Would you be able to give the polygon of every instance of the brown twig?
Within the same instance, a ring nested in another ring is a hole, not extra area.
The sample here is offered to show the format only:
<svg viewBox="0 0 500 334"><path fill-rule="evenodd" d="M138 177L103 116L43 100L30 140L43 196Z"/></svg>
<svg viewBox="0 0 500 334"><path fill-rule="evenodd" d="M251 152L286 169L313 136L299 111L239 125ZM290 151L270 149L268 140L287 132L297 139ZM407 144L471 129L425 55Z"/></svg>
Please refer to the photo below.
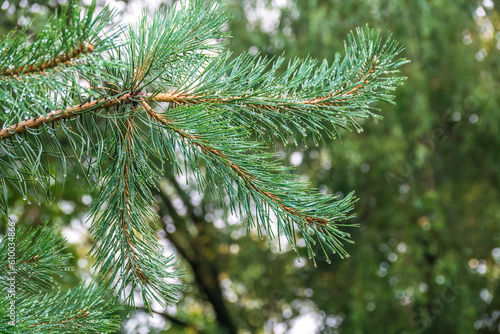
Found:
<svg viewBox="0 0 500 334"><path fill-rule="evenodd" d="M121 222L122 228L125 234L125 238L128 246L130 250L130 258L128 254L123 254L127 260L127 264L129 268L132 268L141 280L147 283L149 282L148 278L144 274L142 268L138 265L137 260L134 254L134 245L130 235L130 230L126 221L125 212L130 213L131 209L130 196L130 192L128 180L128 174L129 172L127 163L125 164L123 177L125 186L123 194L125 199L125 210L122 211L121 218L122 216ZM135 128L135 124L133 121L133 114L132 117L127 118L125 125L125 129L124 136L123 140L126 145L127 157L130 157L132 153L132 133Z"/></svg>
<svg viewBox="0 0 500 334"><path fill-rule="evenodd" d="M50 322L43 323L39 323L33 324L28 326L30 327L34 327L43 325L54 324L63 324L77 319L84 318L88 317L90 313L89 312L87 309L83 309L79 314L70 318L62 320Z"/></svg>
<svg viewBox="0 0 500 334"><path fill-rule="evenodd" d="M79 114L86 111L96 109L102 109L123 104L130 102L130 98L135 96L135 94L129 92L115 98L95 100L87 103L71 107L64 110L58 110L39 117L20 122L12 126L0 130L0 139L5 139L25 132L29 129L36 129L46 124L50 124L62 120L77 116Z"/></svg>
<svg viewBox="0 0 500 334"><path fill-rule="evenodd" d="M40 258L39 255L35 255L34 257L23 261L19 263L9 264L4 265L4 267L10 267L10 268L23 264L25 264L33 262L40 262Z"/></svg>
<svg viewBox="0 0 500 334"><path fill-rule="evenodd" d="M39 255L35 255L34 257L26 260L20 263L23 264L34 262L38 262L40 261L39 259Z"/></svg>
<svg viewBox="0 0 500 334"><path fill-rule="evenodd" d="M94 51L94 45L81 43L72 51L68 51L64 54L58 57L51 60L48 60L41 64L35 65L34 64L27 66L23 65L15 69L0 69L0 75L5 76L14 76L22 74L31 74L35 73L44 74L47 69L51 69L56 67L60 65L71 63L73 59L75 59L83 55L90 53Z"/></svg>

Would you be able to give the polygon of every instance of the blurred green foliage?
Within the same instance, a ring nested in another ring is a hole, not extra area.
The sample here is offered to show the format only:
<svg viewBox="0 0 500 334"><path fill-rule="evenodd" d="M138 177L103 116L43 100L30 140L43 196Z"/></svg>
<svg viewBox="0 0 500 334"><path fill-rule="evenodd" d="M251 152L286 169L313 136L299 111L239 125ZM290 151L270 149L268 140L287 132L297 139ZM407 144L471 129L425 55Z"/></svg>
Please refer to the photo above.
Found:
<svg viewBox="0 0 500 334"><path fill-rule="evenodd" d="M366 24L392 33L407 48L403 55L413 62L402 69L408 80L396 94L397 106L384 109L382 122L366 121L364 134L344 134L342 143L332 143L329 148L305 148L303 161L299 168L317 186L331 192L355 190L360 199L357 219L363 227L353 232L356 244L350 248L351 259L320 267L308 274L303 284L314 291L313 300L317 308L329 316L341 315L342 319L324 332L334 332L337 327L342 333L449 333L498 332L500 321L500 250L499 163L499 103L500 19L492 1L401 1L391 0L355 1L315 0L310 1L246 1L229 3L236 19L232 21L232 47L236 54L243 50L260 51L266 54L289 54L332 59L335 52L342 51L343 36L355 27ZM275 16L276 5L280 7L278 23L269 31L269 18ZM293 306L293 298L286 301Z"/></svg>
<svg viewBox="0 0 500 334"><path fill-rule="evenodd" d="M131 333L146 330L152 333L219 333L224 331L246 333L282 333L293 327L297 332L350 333L495 333L500 330L500 176L500 95L500 16L492 1L441 0L429 1L368 0L356 1L328 0L225 0L233 16L231 49L237 54L247 51L270 55L307 56L332 60L336 52L342 52L344 38L351 29L366 25L388 31L407 48L403 56L413 61L402 69L408 80L396 93L396 106L384 106L383 121L366 120L362 134L344 132L341 140L324 147L281 148L283 158L297 165L297 171L323 192L344 193L355 190L360 199L356 210L361 228L351 230L356 244L348 247L351 258L346 260L334 259L332 265L320 260L316 269L311 261L298 257L286 246L249 236L236 218L185 185L185 179L165 178L157 197L163 231L159 236L176 251L187 270L185 295L175 309L161 310L158 322L148 319L140 312L133 319L124 319L124 330ZM62 201L40 206L12 198L13 212L23 224L41 224L47 219L66 228L68 235L89 225L84 223L88 197L77 184L75 171L62 194ZM86 239L71 244L77 270L64 278L69 286L88 273L91 260L84 257L92 240ZM0 22L4 22L5 12L0 12Z"/></svg>

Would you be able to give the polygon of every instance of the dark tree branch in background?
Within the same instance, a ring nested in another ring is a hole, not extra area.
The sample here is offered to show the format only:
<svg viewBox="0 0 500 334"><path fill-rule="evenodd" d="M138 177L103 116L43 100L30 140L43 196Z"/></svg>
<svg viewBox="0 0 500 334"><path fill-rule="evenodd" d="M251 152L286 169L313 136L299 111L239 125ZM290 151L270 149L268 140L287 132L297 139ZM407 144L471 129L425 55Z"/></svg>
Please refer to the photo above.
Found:
<svg viewBox="0 0 500 334"><path fill-rule="evenodd" d="M172 323L180 327L189 327L196 328L196 326L194 325L178 319L171 315L165 312L161 312L154 309L151 309L152 313L156 314L165 318ZM149 311L145 308L137 308L147 312Z"/></svg>
<svg viewBox="0 0 500 334"><path fill-rule="evenodd" d="M206 258L202 249L205 245L196 241L198 238L183 238L183 243L168 232L165 224L163 225L167 238L177 250L181 256L187 260L193 271L196 283L200 289L205 295L214 308L218 323L226 329L227 333L232 334L237 334L237 327L233 320L228 309L220 286L219 277L219 273L214 262ZM199 233L199 236L204 235L203 230L207 223L201 220L194 215L192 206L189 202L187 194L178 184L176 180L170 179L170 182L174 187L188 209L188 215L184 218L179 215L166 194L161 189L158 193L163 203L160 206L160 213L162 216L166 214L170 215L175 223L176 229L181 229L186 233L184 226L191 220L195 225ZM176 233L176 237L182 234Z"/></svg>

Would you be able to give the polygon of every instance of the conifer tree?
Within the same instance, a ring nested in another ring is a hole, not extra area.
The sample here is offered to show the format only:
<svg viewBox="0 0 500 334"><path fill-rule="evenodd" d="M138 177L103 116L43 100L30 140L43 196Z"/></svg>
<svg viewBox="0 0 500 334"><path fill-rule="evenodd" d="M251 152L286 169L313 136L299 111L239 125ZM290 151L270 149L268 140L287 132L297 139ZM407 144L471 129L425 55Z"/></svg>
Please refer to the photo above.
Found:
<svg viewBox="0 0 500 334"><path fill-rule="evenodd" d="M221 200L227 195L230 210L239 215L249 228L271 239L284 236L295 249L298 234L304 238L308 257L313 259L318 244L325 255L348 256L342 244L349 241L348 227L356 199L352 193L343 198L321 194L300 181L274 157L272 150L276 144L288 146L312 141L317 144L339 137L338 128L362 130L359 121L370 117L379 118L375 105L377 101L393 102L392 91L404 81L403 77L394 75L405 60L396 58L402 49L391 37L383 38L381 32L367 28L359 29L347 37L344 55L335 54L333 61L278 57L273 59L247 54L234 57L226 49L229 33L224 30L228 17L216 0L190 0L149 15L143 14L138 23L126 27L111 23L117 12L107 8L96 14L94 2L85 12L70 4L51 19L37 36L27 36L27 28L11 32L0 40L0 152L1 207L8 218L7 191L15 191L27 201L57 200L68 169L79 169L93 196L90 218L90 232L95 241L91 253L96 259L96 281L79 285L66 294L48 292L41 297L39 291L57 284L52 276L64 269L63 239L58 231L47 226L24 234L18 227L14 237L15 261L9 262L9 238L5 237L0 245L1 276L14 275L18 284L16 330L65 333L78 326L89 332L114 330L116 323L114 316L116 298L129 307L134 307L134 292L138 292L149 312L153 299L162 305L173 304L182 286L170 282L182 273L173 269L173 256L165 256L156 236L153 189L164 172L164 164L171 164L176 174L192 174L200 190ZM8 286L3 284L0 302L4 311ZM9 312L0 311L3 327ZM106 298L109 290L116 297Z"/></svg>

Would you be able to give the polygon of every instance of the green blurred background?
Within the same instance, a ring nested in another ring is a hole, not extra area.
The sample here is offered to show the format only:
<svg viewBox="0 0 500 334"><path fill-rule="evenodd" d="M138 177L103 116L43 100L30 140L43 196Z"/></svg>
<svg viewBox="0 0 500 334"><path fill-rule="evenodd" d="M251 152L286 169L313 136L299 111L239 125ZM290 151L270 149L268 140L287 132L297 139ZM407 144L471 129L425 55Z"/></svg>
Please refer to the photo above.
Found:
<svg viewBox="0 0 500 334"><path fill-rule="evenodd" d="M359 197L356 222L362 226L352 230L353 245L348 246L351 259L334 258L330 264L320 258L316 267L306 258L297 256L290 248L245 235L245 229L236 217L186 186L183 177L174 178L167 170L157 195L158 211L162 218L160 238L168 252L176 252L187 272L185 279L186 290L176 307L159 308L154 318L149 318L141 311L131 318L124 317L123 333L500 333L500 129L500 28L499 3L492 0L364 0L352 1L330 0L224 0L233 18L229 26L233 36L229 46L235 53L250 52L268 55L307 56L333 61L335 53L343 51L343 40L352 29L366 25L389 32L406 47L402 56L412 61L401 70L408 78L404 86L396 91L396 105L380 105L384 121L366 120L363 134L342 132L342 139L319 148L313 145L278 149L286 164L294 165L303 180L308 180L322 192L346 194L354 189ZM31 204L11 195L12 216L24 225L42 224L46 219L62 227L74 256L75 271L63 277L65 287L70 287L78 280L89 276L92 259L86 256L92 241L87 232L86 213L92 194L85 194L86 186L77 182L75 171L66 187L52 203ZM29 17L38 17L39 23L60 4L56 2L0 1L0 30L2 34L16 25L25 25ZM116 1L109 4L125 10L127 20L134 20L142 3ZM148 3L150 9L162 4Z"/></svg>

